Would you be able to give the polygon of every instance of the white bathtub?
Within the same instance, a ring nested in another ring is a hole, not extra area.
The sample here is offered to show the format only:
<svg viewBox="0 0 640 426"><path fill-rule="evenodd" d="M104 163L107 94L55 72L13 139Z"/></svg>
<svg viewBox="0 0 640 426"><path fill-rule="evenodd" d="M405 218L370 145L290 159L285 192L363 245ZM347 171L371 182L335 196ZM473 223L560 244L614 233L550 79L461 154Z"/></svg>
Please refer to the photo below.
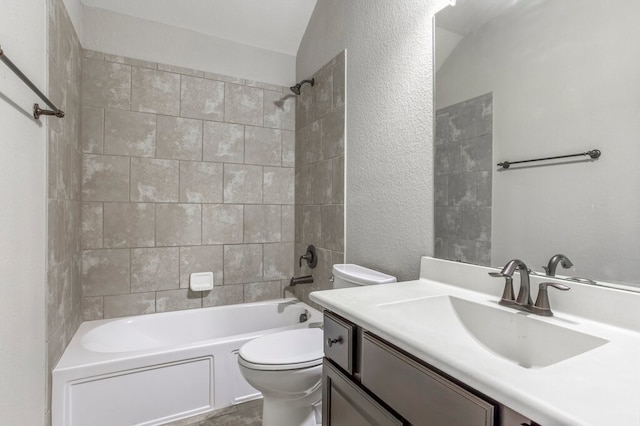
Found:
<svg viewBox="0 0 640 426"><path fill-rule="evenodd" d="M52 426L92 426L157 425L218 409L259 397L260 393L253 388L242 378L237 365L237 351L245 342L262 335L282 330L321 325L322 320L320 312L295 299L281 299L270 301L86 322L80 326L52 373ZM301 317L306 311L308 319L301 323Z"/></svg>

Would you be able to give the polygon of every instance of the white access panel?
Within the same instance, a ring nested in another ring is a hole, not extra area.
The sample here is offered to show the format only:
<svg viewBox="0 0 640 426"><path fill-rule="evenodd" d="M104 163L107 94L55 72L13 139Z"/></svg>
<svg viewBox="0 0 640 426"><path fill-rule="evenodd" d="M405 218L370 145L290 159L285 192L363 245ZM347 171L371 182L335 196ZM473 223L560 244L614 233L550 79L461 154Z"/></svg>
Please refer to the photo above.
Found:
<svg viewBox="0 0 640 426"><path fill-rule="evenodd" d="M212 409L214 401L213 366L213 356L118 373L114 375L97 377L81 382L74 382L69 385L69 408L70 418L64 423L70 426L158 425L171 420L201 413Z"/></svg>

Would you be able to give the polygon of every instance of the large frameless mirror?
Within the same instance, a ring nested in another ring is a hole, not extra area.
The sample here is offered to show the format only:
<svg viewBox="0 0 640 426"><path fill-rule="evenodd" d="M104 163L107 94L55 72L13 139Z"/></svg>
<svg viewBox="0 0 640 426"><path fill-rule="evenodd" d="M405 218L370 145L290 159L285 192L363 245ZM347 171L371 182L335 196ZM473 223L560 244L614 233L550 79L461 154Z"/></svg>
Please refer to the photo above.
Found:
<svg viewBox="0 0 640 426"><path fill-rule="evenodd" d="M553 255L563 253L574 265L564 270L560 265L556 274L631 286L640 291L640 166L635 162L640 160L640 31L636 30L640 14L640 2L633 0L458 0L456 5L447 7L435 16L436 81L435 86L436 125L435 152L435 256L501 268L511 258L522 258L530 268L540 273ZM602 151L600 159L583 156L519 164L503 169L496 164L580 153L595 149Z"/></svg>

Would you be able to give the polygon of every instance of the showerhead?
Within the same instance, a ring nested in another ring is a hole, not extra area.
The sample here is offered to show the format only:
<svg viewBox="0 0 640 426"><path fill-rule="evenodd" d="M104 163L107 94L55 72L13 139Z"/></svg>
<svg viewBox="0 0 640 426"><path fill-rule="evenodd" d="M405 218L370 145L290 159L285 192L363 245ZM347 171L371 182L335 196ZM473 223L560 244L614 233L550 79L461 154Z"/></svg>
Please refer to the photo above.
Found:
<svg viewBox="0 0 640 426"><path fill-rule="evenodd" d="M300 95L301 91L301 87L306 83L310 83L310 84L313 88L315 81L314 77L310 79L307 79L303 80L295 85L296 86L291 86L290 89L295 95Z"/></svg>

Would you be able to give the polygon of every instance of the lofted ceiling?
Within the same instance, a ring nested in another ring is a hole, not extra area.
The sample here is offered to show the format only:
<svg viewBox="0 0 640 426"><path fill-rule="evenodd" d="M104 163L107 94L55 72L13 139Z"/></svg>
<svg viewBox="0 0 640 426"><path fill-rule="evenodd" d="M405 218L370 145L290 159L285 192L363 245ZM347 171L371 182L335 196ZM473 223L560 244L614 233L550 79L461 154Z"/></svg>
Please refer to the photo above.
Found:
<svg viewBox="0 0 640 426"><path fill-rule="evenodd" d="M295 56L317 0L80 0L84 6L104 9L117 13L185 29L239 43Z"/></svg>

